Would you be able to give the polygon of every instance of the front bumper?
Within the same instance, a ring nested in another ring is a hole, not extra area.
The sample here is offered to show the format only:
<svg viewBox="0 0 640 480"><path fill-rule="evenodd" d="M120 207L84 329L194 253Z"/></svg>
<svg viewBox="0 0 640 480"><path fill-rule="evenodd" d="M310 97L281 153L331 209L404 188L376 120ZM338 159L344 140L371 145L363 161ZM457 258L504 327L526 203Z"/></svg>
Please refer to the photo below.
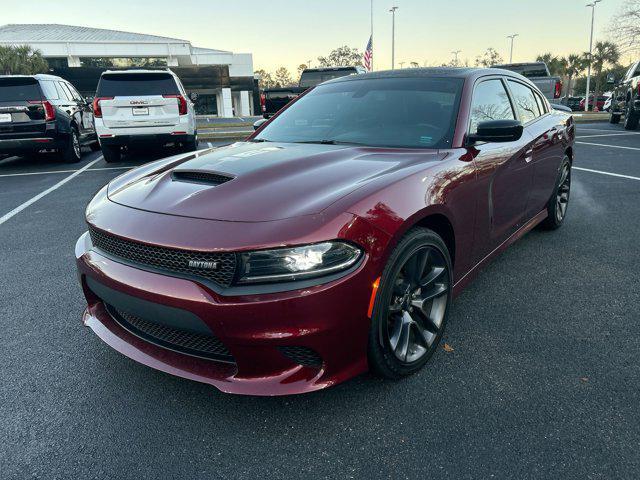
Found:
<svg viewBox="0 0 640 480"><path fill-rule="evenodd" d="M337 280L301 290L273 293L224 296L195 281L138 269L110 259L93 249L87 233L76 242L76 257L80 280L88 305L83 315L83 323L114 349L134 360L167 373L213 385L223 392L254 395L283 395L309 392L333 385L366 371L369 322L367 311L378 262L367 256L356 270ZM146 303L179 310L202 321L227 348L233 357L233 363L201 358L158 346L132 333L116 321L105 306L122 301L122 295L136 302ZM282 353L281 347L302 347L317 353L322 360L321 365L310 366L298 363Z"/></svg>

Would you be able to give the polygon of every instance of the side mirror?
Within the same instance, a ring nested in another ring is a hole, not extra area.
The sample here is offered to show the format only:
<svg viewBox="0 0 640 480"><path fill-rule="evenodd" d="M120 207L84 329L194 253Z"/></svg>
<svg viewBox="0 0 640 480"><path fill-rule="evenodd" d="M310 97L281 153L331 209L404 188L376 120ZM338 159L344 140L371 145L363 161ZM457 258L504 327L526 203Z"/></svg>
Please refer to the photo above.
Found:
<svg viewBox="0 0 640 480"><path fill-rule="evenodd" d="M253 124L254 131L255 130L257 130L265 124L268 120L269 119L261 119L257 121Z"/></svg>
<svg viewBox="0 0 640 480"><path fill-rule="evenodd" d="M478 125L477 133L468 135L467 139L469 143L482 142L510 142L519 140L523 133L523 126L521 122L516 120L493 120L482 122Z"/></svg>
<svg viewBox="0 0 640 480"><path fill-rule="evenodd" d="M560 104L551 104L552 109L569 113L573 112L572 111L568 106Z"/></svg>

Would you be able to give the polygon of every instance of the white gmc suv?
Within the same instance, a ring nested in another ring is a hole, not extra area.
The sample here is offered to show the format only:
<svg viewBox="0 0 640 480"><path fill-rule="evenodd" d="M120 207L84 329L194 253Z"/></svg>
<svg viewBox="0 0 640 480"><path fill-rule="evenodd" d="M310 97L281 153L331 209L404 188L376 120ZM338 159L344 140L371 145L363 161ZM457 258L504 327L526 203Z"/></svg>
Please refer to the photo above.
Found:
<svg viewBox="0 0 640 480"><path fill-rule="evenodd" d="M173 72L168 70L136 70L106 71L101 74L93 104L96 131L106 162L116 162L120 160L122 148L136 146L158 147L170 144L182 151L195 151L198 145L195 113L193 104L188 97L180 80Z"/></svg>

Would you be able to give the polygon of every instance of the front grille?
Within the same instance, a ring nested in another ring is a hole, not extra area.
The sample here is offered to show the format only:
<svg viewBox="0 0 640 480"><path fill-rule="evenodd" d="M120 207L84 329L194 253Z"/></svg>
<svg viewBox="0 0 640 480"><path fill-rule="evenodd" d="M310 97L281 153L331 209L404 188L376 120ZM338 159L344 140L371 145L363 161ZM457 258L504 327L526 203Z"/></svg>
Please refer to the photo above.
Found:
<svg viewBox="0 0 640 480"><path fill-rule="evenodd" d="M224 253L202 252L193 251L147 245L139 242L124 239L96 229L90 226L89 230L93 246L108 254L136 265L152 267L179 276L195 276L212 281L224 287L229 286L233 280L236 268L236 253ZM215 269L205 267L215 264Z"/></svg>
<svg viewBox="0 0 640 480"><path fill-rule="evenodd" d="M156 345L189 355L229 362L235 362L227 348L217 337L174 328L169 326L145 320L139 317L117 309L109 304L105 306L114 320L124 328L140 338Z"/></svg>
<svg viewBox="0 0 640 480"><path fill-rule="evenodd" d="M283 347L278 347L281 353L288 358L300 365L314 367L319 367L323 364L322 359L318 353L308 347L298 346L281 346Z"/></svg>
<svg viewBox="0 0 640 480"><path fill-rule="evenodd" d="M234 177L211 172L197 171L178 171L180 170L172 172L172 178L175 180L191 181L201 183L205 183L209 185L219 185L227 182L233 179Z"/></svg>

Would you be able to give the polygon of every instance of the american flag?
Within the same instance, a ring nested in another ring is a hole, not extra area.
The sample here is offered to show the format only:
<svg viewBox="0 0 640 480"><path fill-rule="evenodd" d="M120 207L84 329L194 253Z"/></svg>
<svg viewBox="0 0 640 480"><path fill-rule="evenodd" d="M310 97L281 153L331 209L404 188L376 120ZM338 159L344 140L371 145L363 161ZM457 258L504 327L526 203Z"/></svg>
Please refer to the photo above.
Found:
<svg viewBox="0 0 640 480"><path fill-rule="evenodd" d="M363 63L365 67L368 71L371 71L373 52L372 37L371 35L365 51L364 56Z"/></svg>

